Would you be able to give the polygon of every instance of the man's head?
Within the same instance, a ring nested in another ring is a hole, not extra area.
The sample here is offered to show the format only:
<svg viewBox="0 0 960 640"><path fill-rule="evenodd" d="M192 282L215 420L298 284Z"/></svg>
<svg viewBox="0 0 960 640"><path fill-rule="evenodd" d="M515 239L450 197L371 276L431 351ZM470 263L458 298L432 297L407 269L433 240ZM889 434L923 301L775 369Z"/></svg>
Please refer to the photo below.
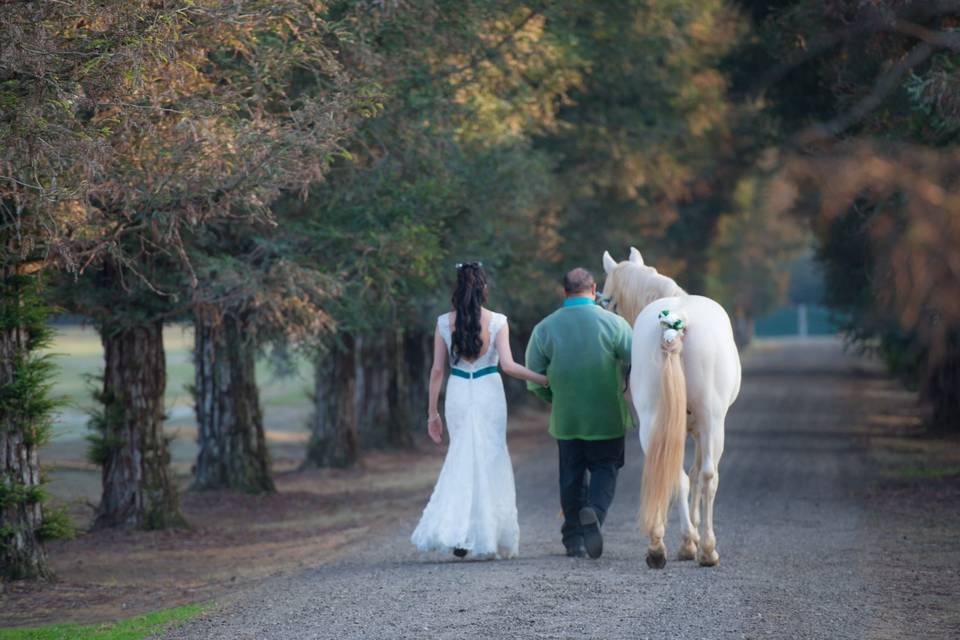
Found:
<svg viewBox="0 0 960 640"><path fill-rule="evenodd" d="M596 293L596 283L592 274L584 268L579 267L571 270L564 277L563 282L564 290L566 297L595 297Z"/></svg>

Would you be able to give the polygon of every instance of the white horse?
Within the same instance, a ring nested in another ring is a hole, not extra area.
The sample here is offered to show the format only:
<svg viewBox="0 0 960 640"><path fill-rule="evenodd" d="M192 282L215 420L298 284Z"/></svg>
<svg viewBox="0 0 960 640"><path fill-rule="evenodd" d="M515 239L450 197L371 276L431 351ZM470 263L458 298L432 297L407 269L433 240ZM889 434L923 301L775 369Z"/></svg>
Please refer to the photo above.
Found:
<svg viewBox="0 0 960 640"><path fill-rule="evenodd" d="M696 558L703 567L719 563L713 524L714 502L719 480L718 467L724 447L724 424L727 411L738 396L741 379L741 365L729 318L721 305L704 296L689 295L672 280L644 264L638 249L631 248L629 259L617 264L606 251L602 257L606 277L602 299L605 305L633 324L632 363L629 388L640 422L640 441L646 457L643 474L641 521L650 538L646 561L651 568L664 568L667 550L663 541L669 503L677 494L682 530L682 543L678 556L681 561ZM684 447L688 431L694 438L695 456L689 477L683 468ZM699 534L701 494L705 513L703 537Z"/></svg>

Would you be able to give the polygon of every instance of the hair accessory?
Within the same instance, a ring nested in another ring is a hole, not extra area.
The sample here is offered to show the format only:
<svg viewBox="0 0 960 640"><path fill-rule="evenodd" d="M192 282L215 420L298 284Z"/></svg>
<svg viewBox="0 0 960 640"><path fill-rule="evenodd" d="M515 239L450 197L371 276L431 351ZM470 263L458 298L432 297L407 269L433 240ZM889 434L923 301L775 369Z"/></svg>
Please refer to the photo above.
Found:
<svg viewBox="0 0 960 640"><path fill-rule="evenodd" d="M464 267L464 266L481 267L483 266L483 262L477 261L475 262L460 262L455 265L458 270Z"/></svg>

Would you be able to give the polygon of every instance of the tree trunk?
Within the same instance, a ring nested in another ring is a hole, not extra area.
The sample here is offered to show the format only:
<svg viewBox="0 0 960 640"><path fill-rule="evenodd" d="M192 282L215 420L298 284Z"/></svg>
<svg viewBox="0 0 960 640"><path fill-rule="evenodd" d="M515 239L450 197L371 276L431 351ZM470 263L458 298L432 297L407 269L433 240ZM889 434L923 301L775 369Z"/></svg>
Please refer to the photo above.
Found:
<svg viewBox="0 0 960 640"><path fill-rule="evenodd" d="M370 335L357 339L357 348L359 357L357 373L358 427L362 447L402 446L402 439L397 437L396 429L407 429L405 403L395 403L394 388L398 374L395 366L396 338L401 332L385 335Z"/></svg>
<svg viewBox="0 0 960 640"><path fill-rule="evenodd" d="M100 423L99 459L102 464L102 498L96 514L94 528L107 527L161 529L186 525L179 510L177 491L171 479L169 450L163 432L163 401L166 378L161 321L140 326L119 328L104 327L100 330L105 352L105 367L102 392L103 414Z"/></svg>
<svg viewBox="0 0 960 640"><path fill-rule="evenodd" d="M45 579L51 576L39 533L42 522L42 509L39 492L41 480L37 451L42 439L39 433L44 417L23 409L36 399L17 393L31 349L31 335L22 321L24 314L33 311L25 307L31 303L29 296L23 296L23 288L27 283L25 277L17 275L7 266L4 270L0 303L0 580ZM27 384L25 390L30 394L44 392Z"/></svg>
<svg viewBox="0 0 960 640"><path fill-rule="evenodd" d="M198 319L195 323L195 378L194 397L198 428L199 453L194 469L193 488L199 490L226 488L255 493L274 492L275 487L270 474L270 462L255 375L256 348L245 337L243 320L228 317L220 326L214 326Z"/></svg>
<svg viewBox="0 0 960 640"><path fill-rule="evenodd" d="M923 389L923 395L932 405L932 414L930 418L930 432L945 435L960 433L960 372L960 349L956 344L960 339L953 339L947 347L948 351L937 366L929 373Z"/></svg>
<svg viewBox="0 0 960 640"><path fill-rule="evenodd" d="M414 429L424 428L427 416L430 373L433 357L433 333L417 331L406 335L404 341L404 351L407 368L407 401L409 405Z"/></svg>
<svg viewBox="0 0 960 640"><path fill-rule="evenodd" d="M358 446L369 447L381 446L383 437L382 431L379 427L378 414L380 407L377 401L377 390L382 372L382 367L375 366L379 363L376 354L379 341L374 338L367 339L363 336L357 336L355 340L356 360L355 396L356 400Z"/></svg>
<svg viewBox="0 0 960 640"><path fill-rule="evenodd" d="M385 394L388 408L387 412L388 418L386 424L387 430L386 439L388 444L393 447L409 448L413 445L412 430L415 426L416 415L413 411L418 399L412 396L417 392L415 384L411 384L411 379L418 375L423 375L422 371L411 371L408 367L412 364L407 357L407 333L397 329L389 338L387 353L389 360L389 378Z"/></svg>
<svg viewBox="0 0 960 640"><path fill-rule="evenodd" d="M310 424L311 436L308 444L305 464L326 467L351 467L358 461L357 388L357 346L353 335L341 334L341 344L334 345L317 363L315 376L314 411Z"/></svg>

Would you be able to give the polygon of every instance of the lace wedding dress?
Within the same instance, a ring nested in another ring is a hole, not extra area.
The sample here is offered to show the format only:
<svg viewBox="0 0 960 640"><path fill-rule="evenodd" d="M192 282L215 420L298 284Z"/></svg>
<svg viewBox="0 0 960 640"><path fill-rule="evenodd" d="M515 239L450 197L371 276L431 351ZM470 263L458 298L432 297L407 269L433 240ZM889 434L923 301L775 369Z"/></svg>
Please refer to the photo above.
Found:
<svg viewBox="0 0 960 640"><path fill-rule="evenodd" d="M507 410L502 380L497 368L499 357L494 345L495 336L507 323L506 316L493 312L490 324L490 346L475 362L468 362L462 359L454 365L446 387L445 422L450 437L450 445L435 488L410 541L421 550L449 552L456 548L464 549L476 556L516 557L519 535L513 470L506 443ZM448 313L438 317L438 328L450 354L452 340Z"/></svg>

